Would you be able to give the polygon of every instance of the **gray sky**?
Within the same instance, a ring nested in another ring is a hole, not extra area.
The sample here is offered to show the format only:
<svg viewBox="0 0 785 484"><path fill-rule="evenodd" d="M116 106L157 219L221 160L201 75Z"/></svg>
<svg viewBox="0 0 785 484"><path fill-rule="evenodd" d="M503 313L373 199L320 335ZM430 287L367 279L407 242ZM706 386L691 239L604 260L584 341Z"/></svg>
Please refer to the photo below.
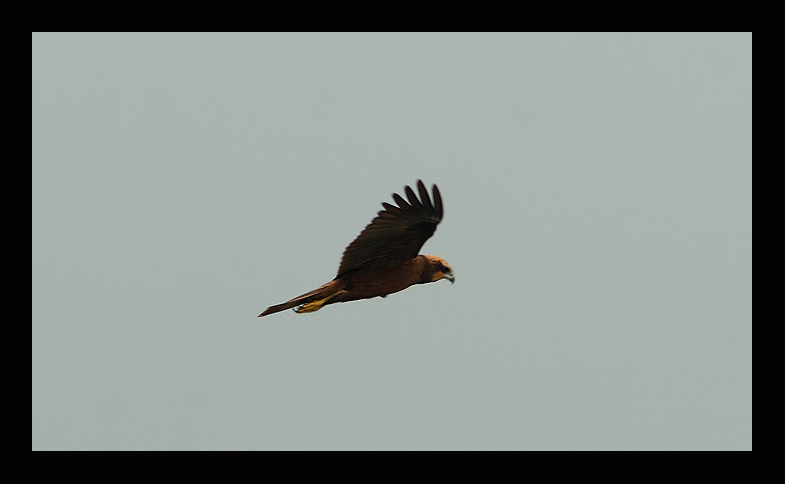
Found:
<svg viewBox="0 0 785 484"><path fill-rule="evenodd" d="M32 34L32 449L752 449L752 101L751 34L382 34L173 35ZM343 250L394 193L419 179L439 185L445 203L445 219L422 251L444 257L455 269L456 281L417 286L385 298L332 305L312 314L281 313L258 320L261 310L314 288L334 277Z"/></svg>

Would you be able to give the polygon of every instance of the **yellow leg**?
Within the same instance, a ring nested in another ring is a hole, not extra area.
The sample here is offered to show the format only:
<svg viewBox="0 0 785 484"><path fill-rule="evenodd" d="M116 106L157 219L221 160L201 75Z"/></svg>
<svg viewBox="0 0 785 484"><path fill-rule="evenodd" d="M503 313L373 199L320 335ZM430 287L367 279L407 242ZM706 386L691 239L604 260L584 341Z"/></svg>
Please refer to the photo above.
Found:
<svg viewBox="0 0 785 484"><path fill-rule="evenodd" d="M305 313L314 312L320 309L329 301L339 295L348 292L344 290L337 291L337 292L322 299L303 304L293 309L298 313Z"/></svg>

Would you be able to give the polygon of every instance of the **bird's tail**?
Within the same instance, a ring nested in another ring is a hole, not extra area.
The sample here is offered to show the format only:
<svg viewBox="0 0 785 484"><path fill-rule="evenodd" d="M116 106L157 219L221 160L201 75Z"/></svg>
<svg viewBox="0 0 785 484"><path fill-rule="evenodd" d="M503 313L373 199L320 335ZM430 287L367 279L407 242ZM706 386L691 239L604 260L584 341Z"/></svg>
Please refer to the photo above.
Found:
<svg viewBox="0 0 785 484"><path fill-rule="evenodd" d="M312 291L308 292L281 304L270 306L258 316L260 317L293 308L299 313L313 312L318 310L337 296L346 292L343 290L339 281L333 280Z"/></svg>

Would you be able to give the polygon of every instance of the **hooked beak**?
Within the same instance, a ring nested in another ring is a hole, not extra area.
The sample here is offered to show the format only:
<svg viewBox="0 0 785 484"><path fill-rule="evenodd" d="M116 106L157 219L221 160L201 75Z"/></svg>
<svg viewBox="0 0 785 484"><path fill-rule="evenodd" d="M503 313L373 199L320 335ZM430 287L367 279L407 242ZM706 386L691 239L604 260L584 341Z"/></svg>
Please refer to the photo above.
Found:
<svg viewBox="0 0 785 484"><path fill-rule="evenodd" d="M452 283L450 284L454 284L455 278L456 277L452 274L445 274L445 278L449 280Z"/></svg>

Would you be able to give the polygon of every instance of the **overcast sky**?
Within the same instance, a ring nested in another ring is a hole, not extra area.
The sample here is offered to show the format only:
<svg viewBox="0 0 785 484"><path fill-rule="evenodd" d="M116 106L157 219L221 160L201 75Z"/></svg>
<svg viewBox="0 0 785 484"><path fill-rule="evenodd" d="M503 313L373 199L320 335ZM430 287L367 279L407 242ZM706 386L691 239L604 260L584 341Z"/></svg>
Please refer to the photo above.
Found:
<svg viewBox="0 0 785 484"><path fill-rule="evenodd" d="M32 449L454 450L752 449L752 51L750 34L32 34ZM457 281L416 286L387 297L328 306L310 315L288 311L257 319L265 307L285 301L333 279L343 250L393 194L420 179L440 186L446 215L422 253L440 255L452 265Z"/></svg>

